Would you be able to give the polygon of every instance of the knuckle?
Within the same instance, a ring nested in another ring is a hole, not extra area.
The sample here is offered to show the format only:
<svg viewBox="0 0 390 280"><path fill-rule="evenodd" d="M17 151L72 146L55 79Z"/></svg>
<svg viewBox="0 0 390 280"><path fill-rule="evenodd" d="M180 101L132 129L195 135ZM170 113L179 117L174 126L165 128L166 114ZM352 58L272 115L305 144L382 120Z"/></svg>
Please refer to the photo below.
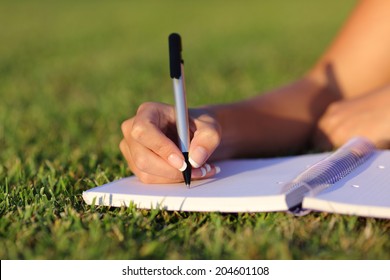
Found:
<svg viewBox="0 0 390 280"><path fill-rule="evenodd" d="M145 157L141 157L143 156L139 157L133 158L134 165L135 165L137 169L143 172L145 172L148 168L149 164L149 160Z"/></svg>
<svg viewBox="0 0 390 280"><path fill-rule="evenodd" d="M331 103L328 107L326 111L326 113L332 115L336 114L340 111L340 107L341 108L343 103L341 102L335 102Z"/></svg>
<svg viewBox="0 0 390 280"><path fill-rule="evenodd" d="M156 145L154 151L157 154L165 158L167 158L173 151L172 147L166 144L162 143L156 143Z"/></svg>
<svg viewBox="0 0 390 280"><path fill-rule="evenodd" d="M119 144L118 146L119 146L120 151L124 154L126 147L126 143L124 139L122 139Z"/></svg>
<svg viewBox="0 0 390 280"><path fill-rule="evenodd" d="M317 128L321 130L325 130L327 127L327 122L328 120L325 116L323 117L319 120L317 124Z"/></svg>
<svg viewBox="0 0 390 280"><path fill-rule="evenodd" d="M157 103L155 102L145 102L143 103L138 107L137 114L142 113L140 112L146 111L152 109L154 109Z"/></svg>
<svg viewBox="0 0 390 280"><path fill-rule="evenodd" d="M139 106L137 110L137 114L143 111L149 107L150 107L151 103L150 105L151 102L146 102L144 103L143 103Z"/></svg>
<svg viewBox="0 0 390 280"><path fill-rule="evenodd" d="M131 128L130 133L129 133L132 138L139 141L140 140L142 139L147 131L146 132L146 127L138 122L134 122Z"/></svg>
<svg viewBox="0 0 390 280"><path fill-rule="evenodd" d="M121 130L123 135L128 135L132 127L133 123L133 119L128 119L124 121L123 121L121 125Z"/></svg>

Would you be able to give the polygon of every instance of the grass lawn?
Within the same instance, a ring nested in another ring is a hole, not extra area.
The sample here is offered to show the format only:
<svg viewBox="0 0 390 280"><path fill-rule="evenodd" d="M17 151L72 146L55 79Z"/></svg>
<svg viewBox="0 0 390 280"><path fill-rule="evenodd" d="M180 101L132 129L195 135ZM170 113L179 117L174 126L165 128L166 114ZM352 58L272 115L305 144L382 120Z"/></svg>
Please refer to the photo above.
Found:
<svg viewBox="0 0 390 280"><path fill-rule="evenodd" d="M183 38L189 106L232 101L262 92L293 80L303 74L327 45L356 1L309 1L204 1L170 1L0 1L0 259L390 259L390 221L386 220L321 213L312 213L303 217L295 217L282 213L248 213L240 214L196 213L137 210L133 208L90 207L84 204L81 195L84 190L130 174L118 148L121 137L120 123L134 113L139 104L145 101L173 102L172 85L169 75L167 38L170 32L179 32Z"/></svg>

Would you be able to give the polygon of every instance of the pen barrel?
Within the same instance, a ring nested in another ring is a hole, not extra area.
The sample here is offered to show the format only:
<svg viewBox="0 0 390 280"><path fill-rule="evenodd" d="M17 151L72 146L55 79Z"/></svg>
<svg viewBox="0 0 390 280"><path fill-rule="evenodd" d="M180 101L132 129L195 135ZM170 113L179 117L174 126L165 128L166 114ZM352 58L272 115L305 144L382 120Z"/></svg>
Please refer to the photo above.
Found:
<svg viewBox="0 0 390 280"><path fill-rule="evenodd" d="M176 123L179 141L179 146L182 152L188 152L189 150L190 139L189 130L189 123L188 112L183 74L183 70L180 79L173 78L174 95L175 99L175 105Z"/></svg>

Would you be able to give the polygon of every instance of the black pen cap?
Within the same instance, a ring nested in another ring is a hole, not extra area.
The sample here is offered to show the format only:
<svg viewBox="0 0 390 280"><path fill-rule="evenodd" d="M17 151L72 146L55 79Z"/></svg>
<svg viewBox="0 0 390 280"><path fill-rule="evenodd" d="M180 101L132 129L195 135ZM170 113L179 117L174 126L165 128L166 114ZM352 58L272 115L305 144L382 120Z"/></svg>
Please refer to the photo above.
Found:
<svg viewBox="0 0 390 280"><path fill-rule="evenodd" d="M174 78L179 79L181 76L181 63L183 63L183 61L181 55L182 48L181 39L180 35L176 33L173 33L169 35L169 48L170 68L170 74L171 78Z"/></svg>

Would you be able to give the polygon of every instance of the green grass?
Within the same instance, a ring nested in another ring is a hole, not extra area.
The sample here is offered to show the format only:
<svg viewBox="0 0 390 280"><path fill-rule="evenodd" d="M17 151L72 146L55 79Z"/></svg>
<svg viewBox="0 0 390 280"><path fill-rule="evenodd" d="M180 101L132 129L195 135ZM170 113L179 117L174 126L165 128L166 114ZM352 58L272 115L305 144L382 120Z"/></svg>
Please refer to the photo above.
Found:
<svg viewBox="0 0 390 280"><path fill-rule="evenodd" d="M0 252L0 259L390 259L390 222L386 220L317 213L298 218L283 213L231 214L209 213L188 213L138 210L131 208L90 207L84 204L81 195L84 190L130 174L118 148L121 122L132 115L141 102L150 100L172 103L172 88L168 70L167 36L173 31L181 33L183 38L189 104L193 106L209 103L227 102L254 95L295 79L304 73L328 44L350 10L355 1L264 1L195 1L190 3L183 1L116 1L111 3L100 1L1 1L0 6Z"/></svg>

